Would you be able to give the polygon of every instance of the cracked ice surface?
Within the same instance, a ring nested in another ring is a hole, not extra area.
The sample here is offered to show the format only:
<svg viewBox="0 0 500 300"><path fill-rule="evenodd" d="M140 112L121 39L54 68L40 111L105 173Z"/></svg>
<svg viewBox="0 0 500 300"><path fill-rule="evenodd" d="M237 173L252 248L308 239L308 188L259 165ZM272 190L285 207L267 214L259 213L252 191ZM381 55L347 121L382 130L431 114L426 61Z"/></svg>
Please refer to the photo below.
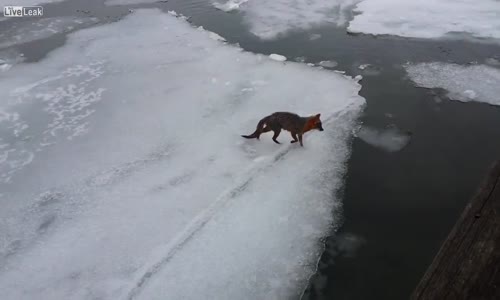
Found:
<svg viewBox="0 0 500 300"><path fill-rule="evenodd" d="M211 299L274 299L300 295L315 267L322 248L320 241L338 221L334 217L340 202L335 193L341 187L352 132L365 101L358 94L360 86L350 77L290 62L276 62L265 56L247 53L216 40L206 31L192 28L187 22L156 10L138 10L121 21L72 33L65 44L38 63L18 64L3 75L0 86L5 96L0 99L0 201L0 289L4 299L122 299L126 298ZM304 147L289 143L291 137L286 131L278 138L283 145L274 144L267 133L259 140L244 140L240 135L252 132L260 118L279 109L305 115L321 112L325 131L305 134Z"/></svg>

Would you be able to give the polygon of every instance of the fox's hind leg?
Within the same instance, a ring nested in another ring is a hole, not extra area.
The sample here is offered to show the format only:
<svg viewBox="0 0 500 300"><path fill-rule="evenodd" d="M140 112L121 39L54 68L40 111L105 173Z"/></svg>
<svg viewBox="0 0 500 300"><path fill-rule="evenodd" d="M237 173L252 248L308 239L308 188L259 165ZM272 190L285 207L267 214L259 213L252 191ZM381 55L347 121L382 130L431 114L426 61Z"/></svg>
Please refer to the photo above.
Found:
<svg viewBox="0 0 500 300"><path fill-rule="evenodd" d="M295 133L291 133L291 135L293 139L291 142L292 143L298 142L297 134Z"/></svg>
<svg viewBox="0 0 500 300"><path fill-rule="evenodd" d="M274 133L273 138L272 138L275 143L280 144L280 143L281 142L277 141L277 137L278 137L281 131L281 129L280 128L276 128L272 130L274 131Z"/></svg>

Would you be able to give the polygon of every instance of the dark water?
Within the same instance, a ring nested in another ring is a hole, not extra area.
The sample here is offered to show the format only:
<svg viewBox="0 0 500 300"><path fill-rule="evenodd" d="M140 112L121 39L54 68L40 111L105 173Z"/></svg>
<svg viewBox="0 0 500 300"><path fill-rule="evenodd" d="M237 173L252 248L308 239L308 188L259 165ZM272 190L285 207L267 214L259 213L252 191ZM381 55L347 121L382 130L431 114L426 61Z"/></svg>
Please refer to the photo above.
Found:
<svg viewBox="0 0 500 300"><path fill-rule="evenodd" d="M480 103L464 103L447 100L444 91L415 88L406 76L402 64L409 62L438 61L462 63L481 62L500 53L500 46L456 41L431 41L388 37L378 38L360 35L347 35L344 29L331 26L315 28L306 32L295 32L274 41L262 41L249 34L238 13L225 13L214 9L207 0L176 0L151 4L107 7L100 1L81 0L44 5L45 17L70 15L95 16L102 22L113 22L128 14L130 9L141 7L156 7L166 10L174 10L190 17L190 22L220 34L231 43L238 43L246 50L265 54L278 53L290 58L305 57L307 62L315 63L324 60L334 60L340 64L335 69L345 70L348 75L363 74L357 67L361 63L374 64L380 72L376 75L363 75L361 95L366 98L367 104L362 120L364 124L379 128L390 125L412 132L411 143L401 151L391 154L354 138L344 191L339 191L343 198L343 222L340 228L326 240L326 249L320 260L317 273L313 276L302 299L406 299L412 291L468 200L474 192L491 163L500 157L500 108ZM42 59L51 50L64 44L66 34L58 34L45 40L28 43L20 47L28 62ZM309 39L311 33L321 34L321 38L313 41ZM0 30L9 23L1 22ZM436 95L443 100L436 102Z"/></svg>

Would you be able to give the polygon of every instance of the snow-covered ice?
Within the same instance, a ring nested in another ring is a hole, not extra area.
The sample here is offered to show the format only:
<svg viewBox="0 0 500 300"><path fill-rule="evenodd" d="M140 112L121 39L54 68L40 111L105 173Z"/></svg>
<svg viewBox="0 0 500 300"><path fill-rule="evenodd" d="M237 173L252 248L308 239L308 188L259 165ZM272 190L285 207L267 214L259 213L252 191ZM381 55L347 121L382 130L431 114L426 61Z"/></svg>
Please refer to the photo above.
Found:
<svg viewBox="0 0 500 300"><path fill-rule="evenodd" d="M94 18L66 17L50 17L52 18L34 19L30 19L27 21L12 24L8 24L8 29L0 32L0 49L16 45L46 38L59 33L70 31L79 26L89 25L96 22L98 20Z"/></svg>
<svg viewBox="0 0 500 300"><path fill-rule="evenodd" d="M353 6L361 0L334 0L330 1L318 0L297 0L293 1L283 0L276 0L272 1L262 0L252 0L236 6L235 4L243 1L228 0L230 1L223 3L218 2L214 5L220 9L223 7L227 10L239 9L243 14L244 21L249 27L250 32L262 39L272 39L277 38L291 31L306 30L316 26L332 23L338 26L345 26L349 20Z"/></svg>
<svg viewBox="0 0 500 300"><path fill-rule="evenodd" d="M411 136L408 132L404 132L401 130L393 126L387 128L381 129L376 128L368 126L362 126L357 133L358 137L365 142L373 146L381 149L388 152L396 152L401 150L410 142Z"/></svg>
<svg viewBox="0 0 500 300"><path fill-rule="evenodd" d="M276 61L283 62L287 60L288 59L284 56L279 54L274 54L274 53L269 55L269 58Z"/></svg>
<svg viewBox="0 0 500 300"><path fill-rule="evenodd" d="M354 10L357 14L349 24L348 31L356 33L362 33L378 35L396 35L405 37L426 38L441 38L456 33L464 33L476 38L500 40L500 2L496 0L425 0L421 1L405 0L364 0L357 4Z"/></svg>
<svg viewBox="0 0 500 300"><path fill-rule="evenodd" d="M334 192L341 187L349 152L349 140L365 101L358 94L360 87L352 78L296 63L282 64L213 40L206 31L191 27L187 22L158 10L138 10L120 21L71 33L66 43L38 63L21 64L0 75L0 164L0 202L0 287L3 299L266 299L298 297L314 270L322 248L321 240L338 220L332 218L341 202ZM284 144L276 145L266 133L260 141L242 139L240 135L252 132L260 118L278 109L292 111L304 115L321 112L325 131L305 134L304 147L289 143L292 137L284 131L278 139Z"/></svg>
<svg viewBox="0 0 500 300"><path fill-rule="evenodd" d="M456 64L437 62L431 63L409 64L405 66L406 71L413 82L420 87L431 88L441 88L448 91L448 96L451 100L484 102L494 105L500 105L500 69L484 65L474 65L464 66Z"/></svg>

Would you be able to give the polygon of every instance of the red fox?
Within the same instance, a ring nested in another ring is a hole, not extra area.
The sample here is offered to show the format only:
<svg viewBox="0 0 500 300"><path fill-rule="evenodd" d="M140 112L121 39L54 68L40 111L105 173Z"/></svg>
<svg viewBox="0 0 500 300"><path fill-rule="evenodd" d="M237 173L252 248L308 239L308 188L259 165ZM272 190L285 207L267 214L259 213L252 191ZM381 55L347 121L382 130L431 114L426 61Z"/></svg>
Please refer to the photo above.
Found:
<svg viewBox="0 0 500 300"><path fill-rule="evenodd" d="M296 114L288 112L277 112L265 117L259 121L255 132L249 135L243 135L241 136L248 139L255 138L259 139L261 134L266 132L273 131L274 133L272 138L275 143L280 144L280 143L277 139L282 129L289 131L293 139L291 143L299 142L302 147L303 145L302 137L305 132L315 129L318 129L319 131L323 131L322 123L320 119L320 113L314 116L302 117Z"/></svg>

